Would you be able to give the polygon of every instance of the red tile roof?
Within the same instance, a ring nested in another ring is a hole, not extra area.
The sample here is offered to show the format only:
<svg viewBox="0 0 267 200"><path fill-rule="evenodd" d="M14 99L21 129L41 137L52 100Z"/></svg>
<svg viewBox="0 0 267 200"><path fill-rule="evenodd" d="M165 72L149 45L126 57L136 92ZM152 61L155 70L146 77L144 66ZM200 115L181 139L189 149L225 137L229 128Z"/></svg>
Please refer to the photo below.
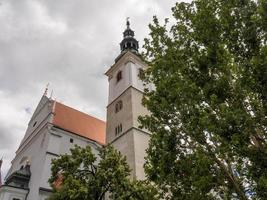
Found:
<svg viewBox="0 0 267 200"><path fill-rule="evenodd" d="M95 141L101 144L105 144L106 134L106 124L105 122L101 120L84 113L67 106L58 102L54 101L54 109L53 107L54 117L51 123L63 129L74 133L81 136Z"/></svg>

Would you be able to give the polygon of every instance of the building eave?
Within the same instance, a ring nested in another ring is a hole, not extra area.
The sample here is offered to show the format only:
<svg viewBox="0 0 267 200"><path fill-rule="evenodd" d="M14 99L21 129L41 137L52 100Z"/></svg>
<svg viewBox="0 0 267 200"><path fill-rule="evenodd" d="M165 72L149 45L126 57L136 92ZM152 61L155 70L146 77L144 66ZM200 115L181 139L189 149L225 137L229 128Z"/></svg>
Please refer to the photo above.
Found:
<svg viewBox="0 0 267 200"><path fill-rule="evenodd" d="M122 54L122 56L121 53L118 57L119 58L105 73L106 76L109 76L113 70L114 70L119 66L126 60L128 61L128 59L125 58L129 56L129 61L136 62L140 62L141 64L142 60L141 57L130 51L126 51L126 52ZM121 57L120 56L121 54Z"/></svg>

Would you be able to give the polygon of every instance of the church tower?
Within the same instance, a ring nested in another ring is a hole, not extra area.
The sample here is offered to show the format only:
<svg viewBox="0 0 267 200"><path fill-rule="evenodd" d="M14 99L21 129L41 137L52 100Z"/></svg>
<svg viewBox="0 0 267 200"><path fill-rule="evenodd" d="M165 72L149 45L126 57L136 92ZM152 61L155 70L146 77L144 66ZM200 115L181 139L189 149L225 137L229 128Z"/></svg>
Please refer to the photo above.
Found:
<svg viewBox="0 0 267 200"><path fill-rule="evenodd" d="M127 160L132 170L132 177L138 179L144 179L145 177L143 166L144 164L145 151L148 146L149 136L148 132L139 128L138 116L148 114L148 112L141 104L144 88L143 84L138 75L146 68L146 64L142 61L138 51L139 46L137 41L134 37L134 31L131 30L129 21L127 20L127 26L123 34L123 39L120 44L121 51L120 55L116 58L114 63L105 74L108 76L109 86L109 92L107 112L106 143L112 144L117 149L124 155L127 157Z"/></svg>

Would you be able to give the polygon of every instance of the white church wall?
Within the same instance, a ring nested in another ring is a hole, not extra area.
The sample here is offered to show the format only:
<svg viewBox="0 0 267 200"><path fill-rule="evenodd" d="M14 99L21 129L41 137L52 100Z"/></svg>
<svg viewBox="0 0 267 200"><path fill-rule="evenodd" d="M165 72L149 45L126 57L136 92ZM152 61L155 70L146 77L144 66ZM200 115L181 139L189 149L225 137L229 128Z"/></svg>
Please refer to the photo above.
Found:
<svg viewBox="0 0 267 200"><path fill-rule="evenodd" d="M40 187L43 188L47 189L51 189L50 184L49 186L48 180L51 176L51 163L52 159L57 159L60 155L65 154L69 154L71 148L74 148L75 144L79 146L84 147L88 145L90 145L92 149L92 152L96 155L98 155L97 145L94 144L94 142L89 142L91 141L87 139L71 133L67 131L53 127L50 131L48 135L48 139L45 158L43 165L44 165L42 173L42 177L40 181Z"/></svg>
<svg viewBox="0 0 267 200"><path fill-rule="evenodd" d="M36 137L32 139L30 143L28 143L26 147L16 155L16 156L12 162L12 170L8 173L11 174L18 170L23 166L25 166L26 162L29 161L31 165L31 169L32 167L32 165L36 162L35 159L37 159L40 155L42 150L40 146L41 146L42 136L46 131L46 128L44 128L44 129L40 131L38 135L36 135ZM6 179L8 176L7 174L7 176Z"/></svg>
<svg viewBox="0 0 267 200"><path fill-rule="evenodd" d="M47 97L43 97L36 110L29 124L24 138L17 152L16 151L16 156L12 162L12 167L7 175L7 177L14 172L18 170L23 166L25 166L26 162L30 162L31 178L29 184L30 191L28 196L28 200L38 200L38 193L40 184L40 176L39 176L43 169L44 155L46 149L44 145L45 141L45 137L48 130L47 123L51 121L52 111L51 103Z"/></svg>
<svg viewBox="0 0 267 200"><path fill-rule="evenodd" d="M40 178L41 176L40 182L40 186L39 186L40 188L51 189L50 184L49 186L48 180L51 176L51 165L52 159L54 159L58 157L58 156L47 153L46 152L45 159L43 165L44 165L43 169L40 173Z"/></svg>
<svg viewBox="0 0 267 200"><path fill-rule="evenodd" d="M62 138L61 134L57 133L55 132L57 131L50 131L48 135L49 135L48 138L48 142L46 150L48 152L50 152L54 154L60 154L60 148L62 140Z"/></svg>
<svg viewBox="0 0 267 200"><path fill-rule="evenodd" d="M23 154L32 156L30 161L31 163L30 171L31 169L31 176L30 180L29 185L30 190L28 198L30 200L37 200L38 198L41 179L40 175L41 175L43 170L44 170L45 153L46 149L44 144L47 139L47 128L38 134L36 141L33 142L30 148L29 147L25 153Z"/></svg>
<svg viewBox="0 0 267 200"><path fill-rule="evenodd" d="M119 66L115 68L109 81L109 95L108 104L109 104L113 101L125 90L131 85L131 65L128 61L128 63L123 63ZM121 80L117 82L117 74L120 70L122 73L122 78Z"/></svg>
<svg viewBox="0 0 267 200"><path fill-rule="evenodd" d="M93 140L91 143L88 139L75 134L61 129L55 128L54 127L51 131L49 145L47 151L51 152L52 153L60 155L61 154L70 153L70 149L72 148L76 145L83 147L88 146L86 145L91 145L93 153L94 152L96 152L95 148L97 147L93 143Z"/></svg>
<svg viewBox="0 0 267 200"><path fill-rule="evenodd" d="M52 151L48 148L51 147L51 142L54 142L54 148L57 148L58 146L56 142L60 142L59 141L57 137L51 139L51 130L53 126L51 125L48 126L47 131L44 135L42 139L41 145L44 150L43 158L42 163L42 171L39 172L38 177L39 175L38 195L41 196L42 196L40 193L40 188L50 189L50 184L49 186L48 180L51 175L51 159L57 156L58 155L51 153L56 150L52 150ZM41 197L40 199L42 199Z"/></svg>
<svg viewBox="0 0 267 200"><path fill-rule="evenodd" d="M38 194L40 179L40 173L42 172L43 168L44 157L45 151L46 150L43 145L44 141L44 136L47 132L47 127L46 127L39 131L39 132L22 150L18 153L12 163L12 169L11 174L15 171L20 169L22 165L26 162L25 158L26 156L28 161L29 159L30 164L31 176L29 184L29 188L31 188L29 193L28 200L37 200L38 198Z"/></svg>
<svg viewBox="0 0 267 200"><path fill-rule="evenodd" d="M141 81L139 77L140 69L141 71L144 67L142 66L138 63L137 62L135 63L130 62L130 64L132 75L132 86L141 91L142 91L144 90L144 86L142 80Z"/></svg>
<svg viewBox="0 0 267 200"><path fill-rule="evenodd" d="M0 200L13 200L15 198L21 200L25 200L26 196L28 192L28 190L21 189L13 187L7 186L2 186L0 189Z"/></svg>
<svg viewBox="0 0 267 200"><path fill-rule="evenodd" d="M40 190L39 197L39 199L37 200L48 200L49 196L50 198L51 192L45 191Z"/></svg>
<svg viewBox="0 0 267 200"><path fill-rule="evenodd" d="M70 149L73 148L74 148L75 144L82 147L85 147L87 144L86 140L85 140L82 138L70 133L65 132L64 136L63 134L61 140L62 140L60 146L60 152L58 153L62 154L67 153L69 154L70 153Z"/></svg>
<svg viewBox="0 0 267 200"><path fill-rule="evenodd" d="M47 122L50 122L51 120L52 113L51 112L52 110L51 105L48 98L47 97L43 97L36 110L36 111L29 124L24 137L16 153L16 156L12 162L12 166L8 172L9 173L5 176L7 177L15 171L19 169L23 163L20 163L23 157L27 157L28 155L24 153L28 148L31 148L31 145L36 139L40 135L39 132L42 132L46 127ZM27 159L23 161L25 163ZM31 161L31 158L28 160Z"/></svg>
<svg viewBox="0 0 267 200"><path fill-rule="evenodd" d="M18 150L19 151L27 144L29 140L34 137L37 133L47 122L51 122L52 116L52 108L53 104L47 97L43 96L40 103L39 103L37 108L32 117L28 125L25 135L22 141Z"/></svg>
<svg viewBox="0 0 267 200"><path fill-rule="evenodd" d="M135 156L135 160L136 176L137 178L142 180L145 179L144 165L145 163L146 149L148 148L149 140L150 137L149 134L138 131L140 130L133 129L134 146L135 152L134 150Z"/></svg>
<svg viewBox="0 0 267 200"><path fill-rule="evenodd" d="M129 131L121 136L122 137L118 137L115 141L113 141L112 145L118 150L122 153L122 155L126 156L127 160L127 162L132 170L131 175L134 179L136 174L135 169L135 155L134 150L135 152L134 145L134 139L132 130L131 130Z"/></svg>
<svg viewBox="0 0 267 200"><path fill-rule="evenodd" d="M29 184L30 191L27 200L41 200L46 199L50 192L45 192L39 189L42 188L49 191L51 188L48 181L51 175L51 160L57 157L62 154L69 153L71 148L76 144L80 146L84 147L89 144L92 148L92 152L96 155L98 155L98 149L99 145L94 142L64 130L53 127L53 125L48 123L47 126L43 127L24 147L20 149L12 163L12 170L10 170L10 174L18 170L29 160L31 165L30 169L31 171L31 176ZM9 200L6 196L3 200Z"/></svg>
<svg viewBox="0 0 267 200"><path fill-rule="evenodd" d="M143 94L139 91L133 88L131 91L132 95L131 94L132 100L131 98L132 103L132 107L133 113L132 111L133 119L133 126L137 128L141 127L140 126L140 122L139 124L138 117L140 116L144 116L148 114L149 114L149 112L142 104L142 102ZM144 129L146 132L148 131Z"/></svg>
<svg viewBox="0 0 267 200"><path fill-rule="evenodd" d="M49 192L45 193L40 193L40 195L39 200L48 200L48 199L51 194L50 192L48 193Z"/></svg>

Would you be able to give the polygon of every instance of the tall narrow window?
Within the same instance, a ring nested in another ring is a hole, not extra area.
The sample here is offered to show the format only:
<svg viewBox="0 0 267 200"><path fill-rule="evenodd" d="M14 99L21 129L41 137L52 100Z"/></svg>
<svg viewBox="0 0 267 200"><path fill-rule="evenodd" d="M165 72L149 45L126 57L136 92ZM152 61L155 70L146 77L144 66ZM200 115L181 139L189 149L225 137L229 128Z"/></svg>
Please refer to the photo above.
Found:
<svg viewBox="0 0 267 200"><path fill-rule="evenodd" d="M122 130L122 124L120 124L119 127L119 131L121 134Z"/></svg>
<svg viewBox="0 0 267 200"><path fill-rule="evenodd" d="M122 78L122 71L119 71L117 74L116 79L118 83Z"/></svg>
<svg viewBox="0 0 267 200"><path fill-rule="evenodd" d="M122 124L119 124L119 125L115 127L115 136L119 135L122 131Z"/></svg>

